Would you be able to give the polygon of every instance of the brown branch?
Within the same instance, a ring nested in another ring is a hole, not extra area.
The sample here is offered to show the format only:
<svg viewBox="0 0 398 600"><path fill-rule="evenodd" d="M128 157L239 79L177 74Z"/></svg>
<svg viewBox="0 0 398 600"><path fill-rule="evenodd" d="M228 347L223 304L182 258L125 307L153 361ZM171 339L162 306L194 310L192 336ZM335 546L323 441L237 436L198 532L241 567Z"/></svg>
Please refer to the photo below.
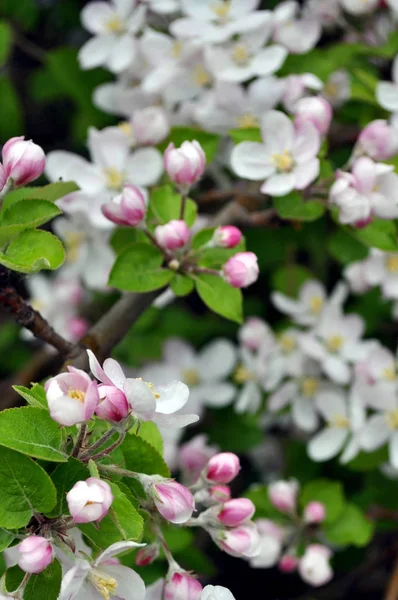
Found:
<svg viewBox="0 0 398 600"><path fill-rule="evenodd" d="M398 557L394 564L394 565L391 577L388 584L384 598L384 600L398 600Z"/></svg>

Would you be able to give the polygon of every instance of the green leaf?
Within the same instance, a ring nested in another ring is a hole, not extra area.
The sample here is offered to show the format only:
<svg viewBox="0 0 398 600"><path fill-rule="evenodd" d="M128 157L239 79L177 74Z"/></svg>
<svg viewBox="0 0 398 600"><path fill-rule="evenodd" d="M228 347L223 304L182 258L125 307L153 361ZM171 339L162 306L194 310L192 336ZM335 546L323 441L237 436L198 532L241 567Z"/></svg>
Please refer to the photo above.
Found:
<svg viewBox="0 0 398 600"><path fill-rule="evenodd" d="M1 108L0 131L0 139L5 140L18 135L24 130L22 105L12 82L4 75L0 75L0 88Z"/></svg>
<svg viewBox="0 0 398 600"><path fill-rule="evenodd" d="M192 239L192 244L191 242L192 249L198 249L203 246L207 244L212 238L215 230L217 228L204 228L206 229L202 229L195 234Z"/></svg>
<svg viewBox="0 0 398 600"><path fill-rule="evenodd" d="M4 66L8 59L10 52L12 44L12 31L10 25L6 21L2 20L0 22L0 68Z"/></svg>
<svg viewBox="0 0 398 600"><path fill-rule="evenodd" d="M176 527L166 525L163 529L163 533L166 543L170 550L173 555L185 550L194 544L194 536L192 531L186 528Z"/></svg>
<svg viewBox="0 0 398 600"><path fill-rule="evenodd" d="M17 565L7 569L5 576L5 583L7 591L11 592L17 590L21 584L26 574L24 571L22 571Z"/></svg>
<svg viewBox="0 0 398 600"><path fill-rule="evenodd" d="M60 209L54 204L45 200L21 200L21 201L0 212L0 246L2 246L23 231L27 229L33 229L39 227L55 217L61 214Z"/></svg>
<svg viewBox="0 0 398 600"><path fill-rule="evenodd" d="M264 435L259 423L259 416L250 414L237 414L228 407L211 411L211 415L210 424L208 429L211 441L217 443L224 451L237 452L245 452L259 445L263 439Z"/></svg>
<svg viewBox="0 0 398 600"><path fill-rule="evenodd" d="M208 163L212 162L217 153L221 137L216 134L207 132L200 129L182 126L177 126L172 128L170 135L166 142L163 142L160 148L162 150L166 148L170 142L174 143L176 147L180 146L185 141L190 141L197 140L203 148Z"/></svg>
<svg viewBox="0 0 398 600"><path fill-rule="evenodd" d="M137 229L130 227L118 227L112 235L110 243L116 254L119 254L134 243L141 242L145 243L149 243L148 239L143 232Z"/></svg>
<svg viewBox="0 0 398 600"><path fill-rule="evenodd" d="M326 509L326 514L325 523L330 524L339 519L345 508L344 492L343 490L342 483L325 479L318 479L307 483L302 489L300 496L300 505L303 510L310 501L317 501L323 504Z"/></svg>
<svg viewBox="0 0 398 600"><path fill-rule="evenodd" d="M24 187L16 189L7 194L3 207L7 208L23 200L46 200L52 203L68 194L79 190L77 184L71 181L68 182L62 181L48 184L44 186L36 187Z"/></svg>
<svg viewBox="0 0 398 600"><path fill-rule="evenodd" d="M0 552L9 547L12 542L14 538L14 534L4 529L0 529Z"/></svg>
<svg viewBox="0 0 398 600"><path fill-rule="evenodd" d="M164 477L170 477L170 471L164 460L155 447L137 435L127 435L121 447L127 469L134 472L143 473L149 475L160 475Z"/></svg>
<svg viewBox="0 0 398 600"><path fill-rule="evenodd" d="M60 563L55 559L46 569L37 575L33 574L30 577L24 592L24 600L43 600L44 598L47 600L57 600L60 592L62 576L62 571Z"/></svg>
<svg viewBox="0 0 398 600"><path fill-rule="evenodd" d="M382 464L388 463L389 458L388 453L389 455L387 445L372 452L367 452L361 451L355 458L345 465L349 469L362 472L371 471L381 467Z"/></svg>
<svg viewBox="0 0 398 600"><path fill-rule="evenodd" d="M171 289L176 296L185 296L189 294L193 291L194 287L194 283L192 279L185 275L180 274L176 273L170 284Z"/></svg>
<svg viewBox="0 0 398 600"><path fill-rule="evenodd" d="M173 278L173 271L161 267L164 259L162 253L156 248L148 244L133 244L118 256L110 274L109 281L109 285L125 291L140 292L147 292L161 288Z"/></svg>
<svg viewBox="0 0 398 600"><path fill-rule="evenodd" d="M334 521L329 527L325 527L324 532L328 541L339 546L354 545L360 547L366 546L370 541L373 535L374 529L374 525L370 520L366 518L362 511L354 504L346 504L343 511L337 520Z"/></svg>
<svg viewBox="0 0 398 600"><path fill-rule="evenodd" d="M313 277L309 270L299 265L290 265L285 267L282 267L272 274L272 288L276 291L292 296L296 296L304 282Z"/></svg>
<svg viewBox="0 0 398 600"><path fill-rule="evenodd" d="M33 457L45 460L57 462L65 462L67 458L66 454L61 450L62 442L62 435L58 424L52 419L47 411L29 406L29 407L14 408L0 412L0 445L4 446Z"/></svg>
<svg viewBox="0 0 398 600"><path fill-rule="evenodd" d="M43 386L39 384L35 383L30 389L23 386L13 386L13 388L19 395L25 399L28 404L34 407L48 410L48 409L45 391Z"/></svg>
<svg viewBox="0 0 398 600"><path fill-rule="evenodd" d="M168 184L161 187L156 188L152 191L148 211L148 222L158 224L164 224L172 220L179 220L181 208L181 195L173 189L171 185ZM197 204L192 200L187 197L185 206L184 219L188 226L192 226L195 223L197 215Z"/></svg>
<svg viewBox="0 0 398 600"><path fill-rule="evenodd" d="M362 260L368 256L368 248L356 239L345 230L340 228L335 232L333 233L328 242L328 249L331 256L343 265L349 264L349 263Z"/></svg>
<svg viewBox="0 0 398 600"><path fill-rule="evenodd" d="M284 197L273 197L273 206L280 217L284 219L304 221L313 221L322 217L325 212L325 206L316 200L304 201L300 193L296 192L292 192Z"/></svg>
<svg viewBox="0 0 398 600"><path fill-rule="evenodd" d="M86 465L74 458L69 458L68 462L57 467L52 473L51 478L57 492L57 502L50 512L46 513L51 517L56 517L69 512L66 501L66 493L79 481L88 479L90 476L90 472Z"/></svg>
<svg viewBox="0 0 398 600"><path fill-rule="evenodd" d="M49 476L38 464L28 457L7 448L3 448L1 453L0 470L0 526L9 529L24 527L29 521L34 511L45 513L53 508L56 502L56 490Z"/></svg>
<svg viewBox="0 0 398 600"><path fill-rule="evenodd" d="M25 273L33 273L43 269L56 269L60 267L64 260L65 256L65 252L62 244L58 238L48 232L40 230L26 230L12 240L5 253L0 253L0 263L13 270Z"/></svg>
<svg viewBox="0 0 398 600"><path fill-rule="evenodd" d="M232 139L236 144L245 141L257 142L262 143L261 133L259 128L246 128L242 129L232 129L228 132Z"/></svg>
<svg viewBox="0 0 398 600"><path fill-rule="evenodd" d="M233 287L226 282L221 277L214 275L202 274L195 277L195 281L196 289L201 299L211 310L224 317L238 323L242 323L243 318L242 295L241 290Z"/></svg>
<svg viewBox="0 0 398 600"><path fill-rule="evenodd" d="M1 0L1 7L2 15L10 19L24 29L29 29L35 26L39 17L39 6L35 0L22 0L18 2L14 0Z"/></svg>
<svg viewBox="0 0 398 600"><path fill-rule="evenodd" d="M378 248L385 251L397 251L398 249L396 224L392 221L374 219L369 225L364 228L360 229L347 228L347 231L358 240L367 246L370 247Z"/></svg>
<svg viewBox="0 0 398 600"><path fill-rule="evenodd" d="M141 423L139 430L138 436L140 437L153 446L162 457L163 455L163 439L161 434L158 428L155 423L151 421Z"/></svg>

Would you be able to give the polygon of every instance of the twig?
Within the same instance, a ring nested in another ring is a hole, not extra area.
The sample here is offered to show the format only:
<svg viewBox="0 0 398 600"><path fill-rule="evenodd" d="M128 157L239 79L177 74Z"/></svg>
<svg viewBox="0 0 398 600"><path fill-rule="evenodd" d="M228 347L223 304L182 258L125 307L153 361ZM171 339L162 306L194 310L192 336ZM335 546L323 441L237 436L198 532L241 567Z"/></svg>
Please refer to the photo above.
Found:
<svg viewBox="0 0 398 600"><path fill-rule="evenodd" d="M80 427L80 430L74 448L73 448L71 456L74 457L78 457L86 435L87 427L86 423L82 423Z"/></svg>
<svg viewBox="0 0 398 600"><path fill-rule="evenodd" d="M34 43L25 37L25 36L15 29L13 31L13 40L16 45L25 53L33 58L37 61L41 63L45 63L46 61L47 55L45 51Z"/></svg>
<svg viewBox="0 0 398 600"><path fill-rule="evenodd" d="M398 556L395 562L391 577L389 581L385 595L384 600L398 600Z"/></svg>
<svg viewBox="0 0 398 600"><path fill-rule="evenodd" d="M88 462L90 460L98 460L108 455L114 450L122 444L126 436L126 432L121 432L119 438L108 447L95 454L87 456L86 456L84 460Z"/></svg>
<svg viewBox="0 0 398 600"><path fill-rule="evenodd" d="M113 427L108 430L93 444L82 453L82 458L89 456L92 452L97 450L107 442L117 431L118 430L114 427Z"/></svg>

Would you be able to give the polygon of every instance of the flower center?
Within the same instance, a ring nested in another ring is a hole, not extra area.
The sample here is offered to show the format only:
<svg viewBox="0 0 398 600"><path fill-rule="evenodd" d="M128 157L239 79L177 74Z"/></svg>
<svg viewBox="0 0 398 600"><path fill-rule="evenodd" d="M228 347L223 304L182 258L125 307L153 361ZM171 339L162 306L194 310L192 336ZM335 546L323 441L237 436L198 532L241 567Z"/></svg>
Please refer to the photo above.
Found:
<svg viewBox="0 0 398 600"><path fill-rule="evenodd" d="M173 44L170 52L172 57L176 59L180 57L182 53L183 47L183 42L181 41L177 41L173 43Z"/></svg>
<svg viewBox="0 0 398 600"><path fill-rule="evenodd" d="M396 378L396 372L394 368L385 368L383 371L382 376L383 374L383 378L389 381L394 381Z"/></svg>
<svg viewBox="0 0 398 600"><path fill-rule="evenodd" d="M389 272L394 273L398 273L398 255L392 255L386 258L386 267Z"/></svg>
<svg viewBox="0 0 398 600"><path fill-rule="evenodd" d="M153 394L155 398L156 399L160 398L160 394L158 393L154 384L150 382L145 381L140 377L136 379L139 381L143 381Z"/></svg>
<svg viewBox="0 0 398 600"><path fill-rule="evenodd" d="M117 581L113 578L109 576L102 572L97 572L96 573L94 569L91 575L91 579L93 584L97 590L105 600L109 600L116 595Z"/></svg>
<svg viewBox="0 0 398 600"><path fill-rule="evenodd" d="M317 392L319 388L319 380L315 378L309 377L303 379L301 386L301 390L304 396L311 398L314 397Z"/></svg>
<svg viewBox="0 0 398 600"><path fill-rule="evenodd" d="M292 336L287 334L280 336L280 344L283 350L288 353L293 351L296 347L296 339Z"/></svg>
<svg viewBox="0 0 398 600"><path fill-rule="evenodd" d="M212 81L212 79L210 75L202 65L198 65L194 68L192 76L194 83L202 87L209 85Z"/></svg>
<svg viewBox="0 0 398 600"><path fill-rule="evenodd" d="M245 383L250 380L253 380L255 377L253 372L249 369L243 365L238 365L235 372L233 377L236 382L236 383L241 384Z"/></svg>
<svg viewBox="0 0 398 600"><path fill-rule="evenodd" d="M249 63L251 56L248 48L246 44L242 43L239 43L234 46L231 56L232 60L239 66L245 66Z"/></svg>
<svg viewBox="0 0 398 600"><path fill-rule="evenodd" d="M242 129L257 128L260 124L258 119L254 114L249 112L244 114L237 119L238 127Z"/></svg>
<svg viewBox="0 0 398 600"><path fill-rule="evenodd" d="M336 414L334 415L333 415L329 422L330 426L342 429L345 429L349 427L349 420L343 415Z"/></svg>
<svg viewBox="0 0 398 600"><path fill-rule="evenodd" d="M323 298L319 296L314 296L310 298L310 308L311 312L315 314L319 314L323 306Z"/></svg>
<svg viewBox="0 0 398 600"><path fill-rule="evenodd" d="M83 243L84 239L84 235L82 233L70 232L64 235L64 240L67 247L67 262L76 262L79 256L81 247Z"/></svg>
<svg viewBox="0 0 398 600"><path fill-rule="evenodd" d="M109 167L104 169L106 180L106 184L108 188L116 190L120 190L124 181L124 174L120 171L113 167Z"/></svg>
<svg viewBox="0 0 398 600"><path fill-rule="evenodd" d="M81 391L83 390L78 390L70 389L67 394L70 398L75 399L82 403L84 403L85 397L85 392Z"/></svg>
<svg viewBox="0 0 398 600"><path fill-rule="evenodd" d="M184 370L183 371L183 379L185 383L189 386L194 386L200 383L200 376L197 370L193 368L189 368Z"/></svg>
<svg viewBox="0 0 398 600"><path fill-rule="evenodd" d="M338 352L341 348L343 344L344 340L343 336L339 335L335 335L330 337L326 340L326 342L327 348L332 352Z"/></svg>
<svg viewBox="0 0 398 600"><path fill-rule="evenodd" d="M132 124L128 121L123 121L118 124L118 127L122 132L124 134L128 137L131 137L133 134L133 129Z"/></svg>
<svg viewBox="0 0 398 600"><path fill-rule="evenodd" d="M386 414L385 416L387 424L391 429L398 429L398 409L394 409Z"/></svg>
<svg viewBox="0 0 398 600"><path fill-rule="evenodd" d="M272 155L271 159L274 165L279 171L283 172L287 172L291 171L294 165L294 161L292 155L289 150L285 150L280 154L276 153Z"/></svg>
<svg viewBox="0 0 398 600"><path fill-rule="evenodd" d="M222 1L222 0L218 2L217 2L211 6L211 10L213 11L220 21L224 22L228 19L231 8L231 2L227 0Z"/></svg>
<svg viewBox="0 0 398 600"><path fill-rule="evenodd" d="M324 90L325 94L331 98L337 98L339 91L339 87L336 83L332 82L328 82L324 87Z"/></svg>
<svg viewBox="0 0 398 600"><path fill-rule="evenodd" d="M115 15L108 20L106 24L106 29L110 32L115 33L119 33L124 30L124 26L122 22L119 17Z"/></svg>

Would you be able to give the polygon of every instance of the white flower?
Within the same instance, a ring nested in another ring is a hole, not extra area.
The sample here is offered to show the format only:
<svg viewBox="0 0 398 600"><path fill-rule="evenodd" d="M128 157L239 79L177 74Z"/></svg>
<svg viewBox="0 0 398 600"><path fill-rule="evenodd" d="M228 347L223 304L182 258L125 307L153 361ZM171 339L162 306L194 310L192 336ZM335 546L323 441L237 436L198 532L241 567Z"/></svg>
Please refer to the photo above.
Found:
<svg viewBox="0 0 398 600"><path fill-rule="evenodd" d="M308 445L308 453L311 459L317 462L325 461L334 457L345 448L340 460L340 462L345 463L353 459L360 450L359 439L360 433L365 421L365 415L362 406L358 403L352 401L352 397L348 402L344 392L336 390L320 393L316 400L317 409L325 420L327 424L326 428L322 430L311 439ZM352 431L351 441L347 444L350 437Z"/></svg>
<svg viewBox="0 0 398 600"><path fill-rule="evenodd" d="M120 564L109 564L109 559L124 551L145 545L126 541L113 544L103 552L99 556L91 565L87 560L78 559L72 568L66 572L62 580L61 589L58 600L100 600L114 598L124 598L134 600L145 600L145 586L140 576L133 570Z"/></svg>
<svg viewBox="0 0 398 600"><path fill-rule="evenodd" d="M340 106L351 97L351 90L350 77L347 71L343 69L340 70L337 70L331 74L323 88L322 95L325 99L329 101L334 108Z"/></svg>
<svg viewBox="0 0 398 600"><path fill-rule="evenodd" d="M254 568L268 568L276 565L282 552L283 544L286 534L285 529L268 519L257 519L255 522L260 538L259 549L259 554L249 559L250 566Z"/></svg>
<svg viewBox="0 0 398 600"><path fill-rule="evenodd" d="M340 0L342 5L343 9L348 12L355 15L360 15L369 13L376 9L379 4L379 0Z"/></svg>
<svg viewBox="0 0 398 600"><path fill-rule="evenodd" d="M319 92L323 87L322 81L314 75L310 73L302 73L304 74L290 75L284 79L285 87L282 103L285 109L290 112L293 112L296 104L300 99L309 95L309 91Z"/></svg>
<svg viewBox="0 0 398 600"><path fill-rule="evenodd" d="M272 292L271 297L272 301L277 308L282 312L290 316L295 323L302 325L314 325L318 320L324 306L326 295L325 287L317 281L311 280L304 283L299 290L299 298L295 300L279 292Z"/></svg>
<svg viewBox="0 0 398 600"><path fill-rule="evenodd" d="M332 555L331 551L327 547L316 544L312 544L307 547L303 556L300 558L298 566L298 571L302 579L307 583L315 587L318 587L325 584L331 580L333 576L333 572L330 566L329 561Z"/></svg>
<svg viewBox="0 0 398 600"><path fill-rule="evenodd" d="M274 40L279 43L285 46L289 52L299 54L307 53L310 50L315 47L320 37L322 30L321 26L318 20L312 17L297 18L300 8L298 2L289 0L278 4L274 11Z"/></svg>
<svg viewBox="0 0 398 600"><path fill-rule="evenodd" d="M376 90L376 97L380 105L387 110L393 112L398 112L398 54L393 61L392 70L392 82L383 81L378 83Z"/></svg>
<svg viewBox="0 0 398 600"><path fill-rule="evenodd" d="M381 382L372 387L372 394L369 394L366 399L368 406L378 411L370 417L362 430L360 437L360 444L363 449L370 452L388 443L390 464L395 468L398 468L398 392L396 382Z"/></svg>
<svg viewBox="0 0 398 600"><path fill-rule="evenodd" d="M146 8L142 5L137 5L137 0L111 0L111 2L92 2L85 6L81 14L82 25L95 36L84 44L77 55L82 69L89 69L103 65L114 73L119 73L129 67L134 61L137 50L137 43L134 36L141 28L145 22Z"/></svg>
<svg viewBox="0 0 398 600"><path fill-rule="evenodd" d="M380 286L384 298L389 299L398 299L398 253L386 253L376 249L372 249L369 257L363 262L363 269L364 277L369 286Z"/></svg>
<svg viewBox="0 0 398 600"><path fill-rule="evenodd" d="M252 142L242 142L233 149L231 157L231 164L234 171L241 177L254 180L267 179L260 189L264 193L273 196L283 196L295 189L304 189L319 175L319 160L316 156L320 146L320 135L313 125L307 122L296 131L293 124L285 114L278 111L270 111L262 118L261 129L263 144Z"/></svg>
<svg viewBox="0 0 398 600"><path fill-rule="evenodd" d="M220 586L207 585L203 590L200 597L200 600L235 600L233 594L226 587Z"/></svg>

